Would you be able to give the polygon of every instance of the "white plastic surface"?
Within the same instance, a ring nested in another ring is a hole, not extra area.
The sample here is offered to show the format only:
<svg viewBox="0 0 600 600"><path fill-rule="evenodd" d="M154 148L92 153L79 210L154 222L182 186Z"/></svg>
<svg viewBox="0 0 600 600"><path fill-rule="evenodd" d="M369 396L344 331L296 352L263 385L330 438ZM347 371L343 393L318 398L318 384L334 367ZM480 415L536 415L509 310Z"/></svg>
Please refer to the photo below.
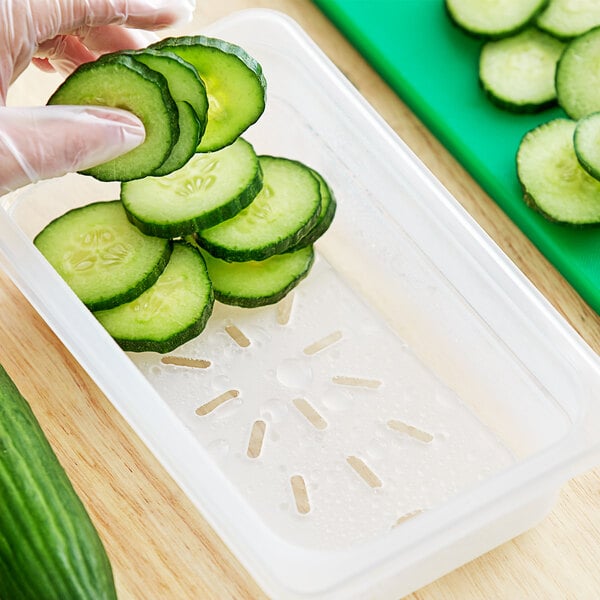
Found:
<svg viewBox="0 0 600 600"><path fill-rule="evenodd" d="M560 483L598 458L599 413L592 394L600 385L599 361L403 145L295 24L276 13L255 9L225 20L207 32L244 46L262 64L268 83L268 111L246 136L260 153L278 154L305 161L325 175L339 202L333 228L319 241L316 267L289 299L276 306L247 310L217 305L205 333L168 356L122 353L34 249L29 239L52 218L72 206L117 196L118 186L75 175L33 186L2 200L5 211L0 211L0 260L2 265L255 577L273 598L398 598L533 525L550 506Z"/></svg>

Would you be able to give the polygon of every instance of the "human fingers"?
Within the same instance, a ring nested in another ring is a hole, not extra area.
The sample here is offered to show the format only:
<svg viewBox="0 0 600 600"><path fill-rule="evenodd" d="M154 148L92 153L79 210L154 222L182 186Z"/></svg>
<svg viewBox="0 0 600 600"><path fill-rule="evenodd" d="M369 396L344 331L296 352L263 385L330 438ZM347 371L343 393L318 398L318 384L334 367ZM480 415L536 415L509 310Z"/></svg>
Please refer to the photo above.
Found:
<svg viewBox="0 0 600 600"><path fill-rule="evenodd" d="M195 7L195 0L64 0L49 2L49 0L30 0L30 18L35 24L35 30L39 42L51 39L61 34L70 34L84 28L90 28L114 24L143 29L156 29L173 26L190 19Z"/></svg>
<svg viewBox="0 0 600 600"><path fill-rule="evenodd" d="M97 54L91 51L78 37L60 35L40 45L34 58L44 59L45 63L37 66L48 67L44 70L57 71L66 75L72 72L75 68L81 64L95 60L97 58Z"/></svg>
<svg viewBox="0 0 600 600"><path fill-rule="evenodd" d="M92 106L48 106L23 108L13 107L0 107L0 163L2 167L0 174L0 194L13 190L28 183L85 169L112 159L138 146L146 138L142 123L132 114L124 110Z"/></svg>
<svg viewBox="0 0 600 600"><path fill-rule="evenodd" d="M64 60L60 70L67 70L71 66L85 61L82 48L77 48L77 52L64 51L64 57L57 52L55 46L60 37L74 34L82 39L89 38L90 49L95 50L99 45L99 36L91 32L94 28L115 25L151 30L173 25L191 18L195 5L195 0L0 0L0 22L4 24L0 31L0 104L4 104L8 86L28 65L41 45L42 49L38 57L47 58L43 49L53 48L58 61ZM122 33L118 35L111 29L109 42L120 45L140 44L140 33ZM75 50L78 45L69 43L65 50ZM40 63L47 68L51 61Z"/></svg>
<svg viewBox="0 0 600 600"><path fill-rule="evenodd" d="M58 36L40 45L34 59L36 65L46 71L56 71L66 75L70 74L80 64L94 60L99 56L108 52L130 49L136 49L145 47L159 39L157 35L149 31L124 28L120 26L103 26L88 30L83 37L69 36Z"/></svg>

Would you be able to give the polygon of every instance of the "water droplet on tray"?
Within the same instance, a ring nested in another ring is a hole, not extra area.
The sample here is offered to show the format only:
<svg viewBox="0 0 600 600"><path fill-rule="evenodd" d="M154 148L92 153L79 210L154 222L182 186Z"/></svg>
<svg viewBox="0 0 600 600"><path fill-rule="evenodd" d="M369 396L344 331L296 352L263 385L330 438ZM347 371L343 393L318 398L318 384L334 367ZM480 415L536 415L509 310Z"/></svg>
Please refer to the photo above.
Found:
<svg viewBox="0 0 600 600"><path fill-rule="evenodd" d="M229 454L230 446L229 442L225 439L216 439L209 443L207 448L212 455L219 458L223 458Z"/></svg>
<svg viewBox="0 0 600 600"><path fill-rule="evenodd" d="M332 411L340 411L347 410L353 406L353 400L352 395L344 391L335 389L326 392L321 399L323 406Z"/></svg>
<svg viewBox="0 0 600 600"><path fill-rule="evenodd" d="M230 383L230 378L226 375L217 375L211 379L211 384L212 388L216 390L220 390L227 389Z"/></svg>
<svg viewBox="0 0 600 600"><path fill-rule="evenodd" d="M281 384L287 387L304 389L310 385L313 375L312 370L307 361L298 359L285 359L277 368L277 378Z"/></svg>
<svg viewBox="0 0 600 600"><path fill-rule="evenodd" d="M264 402L260 409L261 417L272 423L280 422L285 418L289 411L289 407L287 403L280 399L274 398Z"/></svg>

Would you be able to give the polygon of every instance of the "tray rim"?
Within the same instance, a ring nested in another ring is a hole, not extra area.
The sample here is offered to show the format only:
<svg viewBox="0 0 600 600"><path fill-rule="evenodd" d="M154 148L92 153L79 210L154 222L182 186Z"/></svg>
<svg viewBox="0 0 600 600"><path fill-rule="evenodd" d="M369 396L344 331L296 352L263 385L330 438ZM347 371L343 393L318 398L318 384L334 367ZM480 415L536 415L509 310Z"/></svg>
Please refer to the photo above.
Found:
<svg viewBox="0 0 600 600"><path fill-rule="evenodd" d="M320 552L292 546L279 538L264 526L249 527L241 537L235 537L239 530L231 530L220 516L226 507L249 517L246 503L241 496L224 478L208 456L203 468L207 479L218 479L231 496L227 501L208 506L198 505L196 494L185 482L186 477L172 460L161 461L183 490L194 502L204 516L266 590L285 589L301 596L330 590L339 585L350 585L368 571L390 561L396 561L427 541L421 534L423 528L450 544L453 540L439 534L450 520L457 522L475 508L482 510L492 501L506 500L509 493L519 491L507 506L539 496L539 479L553 471L543 487L554 489L571 476L575 465L579 463L583 450L573 439L575 431L554 445L522 462L509 472L481 485L476 491L462 493L434 512L422 515L382 541L376 540L340 552ZM135 423L133 407L126 408L114 403L113 398L122 395L119 381L107 381L105 372L99 379L94 359L104 350L121 352L91 315L81 311L79 302L58 276L42 261L25 235L11 225L11 221L3 209L0 213L0 230L7 234L0 237L0 262L9 275L53 330L61 331L65 316L79 325L73 335L61 339L86 371L97 374L94 378L112 403L159 459L162 453L151 440L147 430L156 430L150 423ZM598 374L598 363L587 346L478 227L461 207L436 183L431 186L450 203L448 209L472 231L485 250L493 253L503 268L548 312L548 318L559 334L569 341L575 354ZM211 34L226 31L233 23L261 21L268 17L293 40L305 49L309 58L321 65L324 75L338 81L340 75L336 68L290 17L269 9L248 9L231 15L206 29ZM339 83L341 92L347 95L361 115L376 127L377 132L406 155L412 157L392 131L344 77ZM47 304L37 288L38 281L47 283L60 294L63 305ZM257 537L270 543L276 551L256 554L263 564L247 557L258 550L254 541ZM298 573L293 579L276 574L277 569L266 569L264 563L270 561L285 571L285 563ZM159 420L163 429L181 429L168 409ZM27 267L25 275L18 267L11 248L22 249ZM91 350L86 342L86 332L93 332L102 344ZM158 396L141 374L136 382L145 393ZM179 445L182 449L190 444L199 449L190 436L182 435ZM122 375L132 376L133 370L123 368ZM318 570L321 576L310 579ZM583 421L583 413L576 421ZM505 488L508 479L513 481ZM160 432L154 431L160 440Z"/></svg>

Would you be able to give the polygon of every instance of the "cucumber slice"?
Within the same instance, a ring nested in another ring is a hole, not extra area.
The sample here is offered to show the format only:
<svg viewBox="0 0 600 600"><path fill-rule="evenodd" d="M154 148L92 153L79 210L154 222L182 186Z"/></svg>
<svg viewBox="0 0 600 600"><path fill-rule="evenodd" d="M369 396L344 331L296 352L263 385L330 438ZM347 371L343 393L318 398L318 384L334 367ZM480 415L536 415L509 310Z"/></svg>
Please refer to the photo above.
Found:
<svg viewBox="0 0 600 600"><path fill-rule="evenodd" d="M154 170L151 176L156 177L167 175L183 167L194 155L201 136L202 127L195 111L191 105L184 101L176 102L178 110L178 119L180 135L176 143L165 161L161 166Z"/></svg>
<svg viewBox="0 0 600 600"><path fill-rule="evenodd" d="M547 5L548 0L445 0L446 11L453 23L466 33L475 37L494 39L508 36L514 34L528 26Z"/></svg>
<svg viewBox="0 0 600 600"><path fill-rule="evenodd" d="M576 155L582 167L594 178L600 180L600 111L589 115L578 121L575 128L574 137L574 147Z"/></svg>
<svg viewBox="0 0 600 600"><path fill-rule="evenodd" d="M262 187L262 173L259 160L252 146L241 137L231 145L213 153L198 153L182 168L164 177L151 177L123 183L121 187L121 199L131 221L147 234L165 237L179 237L217 224L232 217L249 205Z"/></svg>
<svg viewBox="0 0 600 600"><path fill-rule="evenodd" d="M489 41L482 46L479 63L479 80L484 91L491 101L501 108L516 112L527 113L540 111L556 103L555 75L557 63L566 44L534 28L529 28L513 36L498 40Z"/></svg>
<svg viewBox="0 0 600 600"><path fill-rule="evenodd" d="M153 172L152 176L162 176L180 168L193 156L205 130L208 116L208 100L205 87L195 68L175 54L166 51L162 52L146 49L124 52L165 77L172 97L176 102L178 110L179 138L164 163ZM194 111L190 115L190 106Z"/></svg>
<svg viewBox="0 0 600 600"><path fill-rule="evenodd" d="M591 113L600 111L600 95L598 91L600 84L600 27L596 27L569 42L566 46L557 66L556 77L556 86L559 104L570 118L577 120Z"/></svg>
<svg viewBox="0 0 600 600"><path fill-rule="evenodd" d="M141 145L123 155L82 172L103 181L120 181L136 179L151 174L164 162L179 137L178 114L177 107L169 91L166 78L130 56L122 55L110 55L93 62L83 64L66 79L48 100L48 104L89 105L102 105L126 109L138 116L144 125L147 137Z"/></svg>
<svg viewBox="0 0 600 600"><path fill-rule="evenodd" d="M51 222L34 239L34 244L84 303L92 310L109 308L134 299L155 282L167 264L171 253L171 244L169 240L146 236L130 223L120 202L115 200L92 203L69 211Z"/></svg>
<svg viewBox="0 0 600 600"><path fill-rule="evenodd" d="M196 235L199 245L216 257L229 261L260 261L282 252L296 244L317 222L320 212L320 196L319 183L312 173L311 169L297 161L279 157L260 156L260 162L263 173L263 187L251 204L234 217L213 227L201 231Z"/></svg>
<svg viewBox="0 0 600 600"><path fill-rule="evenodd" d="M261 116L265 108L266 82L260 65L239 46L219 39L202 36L184 36L167 38L150 46L151 49L173 52L195 67L206 86L209 102L208 120L207 127L198 149L203 152L214 151L230 144Z"/></svg>
<svg viewBox="0 0 600 600"><path fill-rule="evenodd" d="M595 0L551 0L545 10L540 13L536 20L537 27L559 39L568 40L581 35L593 27L600 26L600 3Z"/></svg>
<svg viewBox="0 0 600 600"><path fill-rule="evenodd" d="M203 257L197 249L184 242L178 241L174 245L170 261L156 283L135 300L108 310L95 312L95 316L108 332L124 350L135 352L152 351L162 353L169 352L200 334L212 312L214 301L214 294Z"/></svg>
<svg viewBox="0 0 600 600"><path fill-rule="evenodd" d="M595 224L600 222L600 182L592 177L581 167L575 153L573 142L576 123L568 119L558 118L543 124L528 132L521 141L517 155L517 171L526 202L550 220L573 225Z"/></svg>
<svg viewBox="0 0 600 600"><path fill-rule="evenodd" d="M288 249L287 252L293 252L306 246L313 245L329 228L335 216L337 205L333 192L321 174L311 168L312 175L318 180L321 200L321 209L318 219L313 228L298 241L293 247Z"/></svg>
<svg viewBox="0 0 600 600"><path fill-rule="evenodd" d="M210 278L212 282L216 299L223 303L249 308L263 306L275 303L283 298L307 276L314 261L314 251L312 246L307 246L291 253L279 254L258 262L253 261L243 262L228 262L212 256L208 252L203 252Z"/></svg>
<svg viewBox="0 0 600 600"><path fill-rule="evenodd" d="M138 61L161 74L166 78L169 90L175 101L185 101L193 107L200 123L202 134L205 129L208 116L208 99L206 88L195 67L181 58L176 54L166 50L158 51L147 48L142 50L132 51L125 51L125 53L132 56Z"/></svg>

